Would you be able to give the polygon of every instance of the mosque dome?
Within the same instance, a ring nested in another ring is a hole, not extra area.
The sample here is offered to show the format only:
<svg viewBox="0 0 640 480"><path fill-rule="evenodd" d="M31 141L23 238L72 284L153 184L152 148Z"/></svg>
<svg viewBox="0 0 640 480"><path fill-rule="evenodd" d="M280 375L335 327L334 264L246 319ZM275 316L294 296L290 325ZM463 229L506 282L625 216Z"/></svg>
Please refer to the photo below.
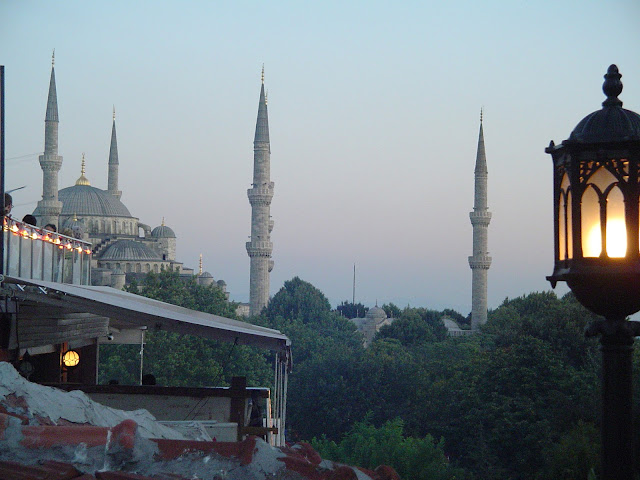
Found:
<svg viewBox="0 0 640 480"><path fill-rule="evenodd" d="M152 250L143 244L143 243L132 240L118 240L108 247L100 257L100 261L110 260L115 261L138 261L142 260L161 261L161 258Z"/></svg>
<svg viewBox="0 0 640 480"><path fill-rule="evenodd" d="M366 314L366 318L371 319L379 320L383 320L387 319L387 315L385 311L381 308L376 305L376 306L370 309Z"/></svg>
<svg viewBox="0 0 640 480"><path fill-rule="evenodd" d="M58 199L63 205L61 213L62 217L66 215L71 216L75 214L80 217L87 216L118 217L132 217L126 206L118 199L106 191L87 185L78 184L63 189L58 192Z"/></svg>
<svg viewBox="0 0 640 480"><path fill-rule="evenodd" d="M223 287L221 286L225 286L227 285L225 281L223 280L219 280L215 283L217 283L217 285Z"/></svg>
<svg viewBox="0 0 640 480"><path fill-rule="evenodd" d="M212 274L209 272L206 271L198 275L201 278L213 278Z"/></svg>
<svg viewBox="0 0 640 480"><path fill-rule="evenodd" d="M151 236L155 238L176 238L176 236L173 230L169 227L163 224L163 225L155 227L151 232Z"/></svg>

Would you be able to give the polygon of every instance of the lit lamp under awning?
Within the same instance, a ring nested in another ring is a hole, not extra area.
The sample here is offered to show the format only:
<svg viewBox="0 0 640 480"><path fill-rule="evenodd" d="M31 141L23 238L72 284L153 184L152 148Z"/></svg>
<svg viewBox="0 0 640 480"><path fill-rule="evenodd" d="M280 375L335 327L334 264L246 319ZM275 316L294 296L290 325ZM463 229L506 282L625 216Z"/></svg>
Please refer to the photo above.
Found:
<svg viewBox="0 0 640 480"><path fill-rule="evenodd" d="M74 367L78 365L80 361L80 357L77 351L69 350L63 355L62 362L64 366L69 367Z"/></svg>

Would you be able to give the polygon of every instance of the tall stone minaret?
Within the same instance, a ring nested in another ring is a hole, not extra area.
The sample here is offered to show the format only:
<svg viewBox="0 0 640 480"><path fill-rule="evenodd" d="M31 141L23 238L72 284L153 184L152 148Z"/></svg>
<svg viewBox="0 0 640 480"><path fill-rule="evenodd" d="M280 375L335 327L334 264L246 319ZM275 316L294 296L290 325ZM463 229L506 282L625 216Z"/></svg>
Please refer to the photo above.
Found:
<svg viewBox="0 0 640 480"><path fill-rule="evenodd" d="M63 159L58 153L58 126L59 122L58 115L57 99L54 64L55 62L55 50L52 56L52 65L47 105L45 120L45 131L44 154L39 156L39 162L43 171L43 189L42 200L38 202L37 208L34 213L37 219L39 225L45 225L50 223L58 226L58 222L59 216L62 210L62 204L58 199L58 173L61 167Z"/></svg>
<svg viewBox="0 0 640 480"><path fill-rule="evenodd" d="M118 167L119 165L116 132L115 117L115 106L113 109L113 120L108 167L108 187L107 191L118 199L120 199L122 192L118 190Z"/></svg>
<svg viewBox="0 0 640 480"><path fill-rule="evenodd" d="M254 141L254 164L252 188L248 189L247 193L252 210L251 225L251 241L246 243L246 247L250 260L250 315L257 315L268 304L270 283L269 273L273 268L274 263L271 257L273 246L270 238L270 234L273 228L273 222L270 217L270 206L273 195L274 183L270 181L270 146L268 120L267 103L264 86L264 66L262 72L262 79L257 120Z"/></svg>
<svg viewBox="0 0 640 480"><path fill-rule="evenodd" d="M483 135L482 114L481 110L479 136L475 169L475 184L474 209L470 214L470 218L473 229L473 255L469 257L469 264L472 271L472 313L471 320L472 330L476 330L487 321L487 274L492 260L488 253L488 228L491 218L491 214L488 210L487 203L487 184L488 172L487 168Z"/></svg>

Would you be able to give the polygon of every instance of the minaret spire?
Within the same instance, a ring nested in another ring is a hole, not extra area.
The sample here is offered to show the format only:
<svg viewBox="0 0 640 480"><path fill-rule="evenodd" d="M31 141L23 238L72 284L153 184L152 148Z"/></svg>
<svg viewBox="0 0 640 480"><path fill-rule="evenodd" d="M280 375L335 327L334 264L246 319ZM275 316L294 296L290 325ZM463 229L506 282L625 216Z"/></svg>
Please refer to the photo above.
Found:
<svg viewBox="0 0 640 480"><path fill-rule="evenodd" d="M251 230L251 241L246 243L246 247L250 260L250 315L257 315L268 304L269 296L270 280L269 276L274 264L271 258L273 246L270 239L270 234L273 228L273 222L270 218L270 206L273 195L274 183L270 181L270 146L267 105L264 84L264 65L261 76L261 87L254 142L254 163L252 187L247 192L252 209Z"/></svg>
<svg viewBox="0 0 640 480"><path fill-rule="evenodd" d="M62 204L58 199L58 173L61 167L63 159L58 153L58 130L59 122L55 74L55 49L52 54L52 63L49 88L45 118L45 130L44 153L39 156L39 162L43 171L43 189L42 200L38 204L34 212L39 225L45 225L50 223L57 226L60 213L62 209Z"/></svg>
<svg viewBox="0 0 640 480"><path fill-rule="evenodd" d="M113 108L113 118L111 138L108 167L108 186L107 191L118 199L121 199L122 192L118 190L118 174L119 164L117 142L115 116L115 105Z"/></svg>
<svg viewBox="0 0 640 480"><path fill-rule="evenodd" d="M488 252L488 228L491 218L491 214L488 210L487 201L487 181L488 177L483 130L483 112L481 109L480 120L480 126L475 171L474 209L470 214L470 218L473 229L473 255L469 257L469 264L472 271L472 316L471 320L472 330L476 330L487 321L487 278L492 259Z"/></svg>

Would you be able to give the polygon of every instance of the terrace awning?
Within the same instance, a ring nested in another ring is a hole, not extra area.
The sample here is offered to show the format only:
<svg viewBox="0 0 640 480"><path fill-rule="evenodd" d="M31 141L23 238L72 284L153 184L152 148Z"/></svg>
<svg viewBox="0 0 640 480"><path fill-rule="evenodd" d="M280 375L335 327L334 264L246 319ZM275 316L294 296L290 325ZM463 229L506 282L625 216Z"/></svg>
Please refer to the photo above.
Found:
<svg viewBox="0 0 640 480"><path fill-rule="evenodd" d="M77 285L5 276L3 282L2 295L19 301L19 311L26 312L31 308L41 309L43 305L64 313L89 313L97 316L108 317L110 328L121 330L146 328L150 331L162 330L240 344L256 346L283 353L290 359L290 341L287 336L276 330L250 324L240 321L188 309L104 286Z"/></svg>

